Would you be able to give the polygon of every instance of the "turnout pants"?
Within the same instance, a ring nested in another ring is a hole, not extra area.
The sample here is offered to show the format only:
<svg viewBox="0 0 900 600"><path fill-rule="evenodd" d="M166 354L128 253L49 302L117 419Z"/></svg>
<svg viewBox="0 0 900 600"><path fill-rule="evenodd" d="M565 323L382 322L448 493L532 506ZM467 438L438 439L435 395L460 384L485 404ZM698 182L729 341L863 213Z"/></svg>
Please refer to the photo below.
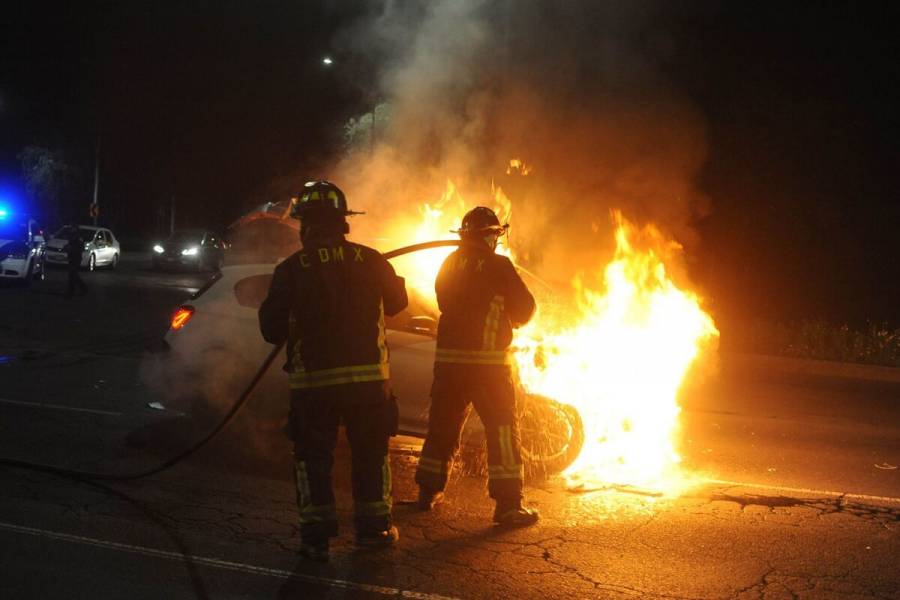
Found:
<svg viewBox="0 0 900 600"><path fill-rule="evenodd" d="M416 474L416 481L422 489L431 492L444 491L454 456L459 446L461 432L469 413L470 405L473 405L484 425L487 445L489 495L500 504L511 504L522 500L524 472L520 451L520 438L516 416L515 390L510 370L508 366L442 363L437 362L435 368L428 432Z"/></svg>
<svg viewBox="0 0 900 600"><path fill-rule="evenodd" d="M79 261L74 263L70 262L68 265L68 283L66 293L67 296L71 296L76 293L84 295L87 291L87 286L81 278L80 275L80 257Z"/></svg>
<svg viewBox="0 0 900 600"><path fill-rule="evenodd" d="M391 526L392 491L388 449L389 437L397 431L397 407L386 380L303 389L292 389L290 419L294 448L296 486L301 536L304 541L320 541L337 535L337 520L332 482L333 455L340 423L344 424L351 452L351 473L355 515L354 522L357 533L385 530Z"/></svg>

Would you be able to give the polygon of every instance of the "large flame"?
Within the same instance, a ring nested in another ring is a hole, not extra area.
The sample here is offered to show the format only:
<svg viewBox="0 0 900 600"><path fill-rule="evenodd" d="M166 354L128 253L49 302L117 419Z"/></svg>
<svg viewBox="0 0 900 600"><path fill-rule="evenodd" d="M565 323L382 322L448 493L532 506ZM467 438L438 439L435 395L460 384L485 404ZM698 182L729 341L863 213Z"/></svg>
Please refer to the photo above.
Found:
<svg viewBox="0 0 900 600"><path fill-rule="evenodd" d="M684 484L678 452L679 408L677 397L679 388L703 345L719 335L710 316L702 310L697 296L676 286L666 269L681 248L650 224L640 230L614 211L616 250L612 261L593 275L581 275L573 282L574 306L562 307L543 302L531 324L517 332L514 344L519 379L526 391L546 396L577 408L585 427L585 443L580 455L564 474L571 485L629 485L675 494ZM451 181L445 192L438 202L422 204L419 216L394 222L388 238L408 244L456 237L449 232L456 228L468 207ZM440 266L452 248L412 254L397 266L420 296L433 302L434 281ZM510 202L499 188L494 188L493 207L504 221L512 214ZM498 250L514 258L514 252L506 245Z"/></svg>
<svg viewBox="0 0 900 600"><path fill-rule="evenodd" d="M565 473L571 484L591 485L610 484L632 485L673 493L684 485L677 451L680 408L676 399L680 385L704 343L719 335L710 316L702 310L695 294L679 289L667 274L665 261L674 257L681 247L666 240L652 224L638 230L615 211L616 252L612 261L605 266L595 288L583 275L574 280L577 308L574 325L561 327L540 316L517 335L519 377L528 391L548 396L577 407L586 430L583 452Z"/></svg>

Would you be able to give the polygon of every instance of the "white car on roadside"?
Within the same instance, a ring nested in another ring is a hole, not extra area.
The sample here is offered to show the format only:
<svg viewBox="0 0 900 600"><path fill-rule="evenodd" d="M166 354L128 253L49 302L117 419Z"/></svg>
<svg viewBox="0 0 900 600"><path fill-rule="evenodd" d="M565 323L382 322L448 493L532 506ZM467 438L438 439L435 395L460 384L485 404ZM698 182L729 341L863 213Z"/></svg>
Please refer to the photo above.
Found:
<svg viewBox="0 0 900 600"><path fill-rule="evenodd" d="M273 347L264 341L259 332L257 311L268 291L275 263L226 266L184 304L176 309L160 350L147 355L142 370L142 380L167 408L215 421L231 407ZM398 400L401 432L422 437L426 432L435 349L434 318L416 308L415 298L411 297L410 308L387 321L392 387ZM573 407L519 390L524 461L529 474L557 472L569 465L578 455L583 441L583 428L579 415ZM288 392L287 378L280 368L284 359L279 359L268 371L249 400L248 411L261 421L276 423L286 417ZM483 430L476 418L471 418L466 437L479 448L483 440Z"/></svg>
<svg viewBox="0 0 900 600"><path fill-rule="evenodd" d="M109 229L100 227L77 225L79 232L85 243L82 253L81 267L91 271L98 267L104 266L115 270L121 255L120 243ZM68 265L68 256L66 250L71 232L70 226L65 226L55 233L47 243L46 261L51 264Z"/></svg>
<svg viewBox="0 0 900 600"><path fill-rule="evenodd" d="M45 254L45 246L44 233L35 219L13 214L2 211L0 215L0 280L16 280L28 283L35 279L40 279L44 278Z"/></svg>

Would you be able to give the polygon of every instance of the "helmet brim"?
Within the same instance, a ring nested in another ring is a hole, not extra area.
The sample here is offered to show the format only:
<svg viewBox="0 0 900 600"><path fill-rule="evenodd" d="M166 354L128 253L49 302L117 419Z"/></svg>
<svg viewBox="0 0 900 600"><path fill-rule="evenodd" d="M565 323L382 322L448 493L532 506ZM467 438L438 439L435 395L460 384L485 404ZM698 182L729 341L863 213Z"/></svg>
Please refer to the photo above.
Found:
<svg viewBox="0 0 900 600"><path fill-rule="evenodd" d="M502 225L497 225L479 228L477 229L468 229L460 228L456 230L450 230L451 233L458 234L468 234L491 233L497 233L498 235L502 235L507 232L509 228L509 224Z"/></svg>

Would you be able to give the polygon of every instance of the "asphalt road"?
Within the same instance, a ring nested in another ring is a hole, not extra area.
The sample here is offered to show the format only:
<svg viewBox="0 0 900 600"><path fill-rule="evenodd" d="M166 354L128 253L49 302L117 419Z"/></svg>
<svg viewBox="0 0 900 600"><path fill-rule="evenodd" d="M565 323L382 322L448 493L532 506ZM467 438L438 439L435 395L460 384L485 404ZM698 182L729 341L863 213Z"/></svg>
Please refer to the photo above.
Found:
<svg viewBox="0 0 900 600"><path fill-rule="evenodd" d="M90 483L0 465L0 586L3 598L511 598L900 598L900 469L889 468L900 463L900 384L785 374L749 369L724 357L719 374L684 391L682 450L686 469L697 476L697 485L679 498L660 498L608 489L573 494L557 478L530 486L527 494L543 515L539 526L508 532L489 525L491 509L481 478L455 474L446 503L431 514L417 513L406 502L414 498L413 471L418 458L419 441L400 437L393 444L395 512L402 539L395 550L364 553L353 548L350 528L345 526L326 566L300 560L288 443L275 431L259 431L244 417L195 457L152 478L120 483ZM153 466L204 433L190 417L148 409L152 397L137 378L141 357L165 329L171 309L202 284L206 275L151 272L144 257L126 258L117 271L84 274L91 291L84 298L64 298L65 272L52 271L48 280L32 287L0 287L0 456L91 470L128 471ZM341 522L351 522L346 446L340 445L335 473Z"/></svg>

